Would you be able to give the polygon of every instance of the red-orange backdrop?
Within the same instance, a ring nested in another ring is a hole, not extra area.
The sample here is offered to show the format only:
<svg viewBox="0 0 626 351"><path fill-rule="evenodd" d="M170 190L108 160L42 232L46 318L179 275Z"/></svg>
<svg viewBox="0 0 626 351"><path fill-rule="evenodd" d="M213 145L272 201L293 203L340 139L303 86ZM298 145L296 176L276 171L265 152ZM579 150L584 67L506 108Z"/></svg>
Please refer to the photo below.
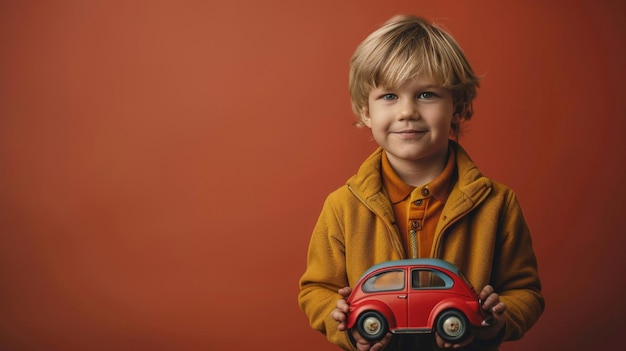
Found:
<svg viewBox="0 0 626 351"><path fill-rule="evenodd" d="M625 304L624 212L626 195L624 85L626 59L624 1L399 1L280 1L0 1L0 350L240 350L256 348L280 350L335 350L319 333L312 331L297 305L297 281L304 268L309 236L325 195L345 181L375 146L366 130L353 128L347 89L348 60L355 47L371 30L396 13L413 13L438 21L455 35L483 80L474 116L461 140L485 174L510 185L519 196L534 237L548 304L544 316L522 341L505 344L504 350L566 350L605 349L623 339Z"/></svg>

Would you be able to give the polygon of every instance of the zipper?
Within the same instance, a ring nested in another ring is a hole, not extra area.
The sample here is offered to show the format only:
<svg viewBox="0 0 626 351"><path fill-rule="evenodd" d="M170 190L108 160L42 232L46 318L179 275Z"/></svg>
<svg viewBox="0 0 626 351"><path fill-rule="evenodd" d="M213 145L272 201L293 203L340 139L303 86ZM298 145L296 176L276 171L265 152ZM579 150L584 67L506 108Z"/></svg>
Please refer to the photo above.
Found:
<svg viewBox="0 0 626 351"><path fill-rule="evenodd" d="M418 258L418 249L417 236L417 232L415 229L411 229L409 232L410 236L411 247L412 251L412 258Z"/></svg>

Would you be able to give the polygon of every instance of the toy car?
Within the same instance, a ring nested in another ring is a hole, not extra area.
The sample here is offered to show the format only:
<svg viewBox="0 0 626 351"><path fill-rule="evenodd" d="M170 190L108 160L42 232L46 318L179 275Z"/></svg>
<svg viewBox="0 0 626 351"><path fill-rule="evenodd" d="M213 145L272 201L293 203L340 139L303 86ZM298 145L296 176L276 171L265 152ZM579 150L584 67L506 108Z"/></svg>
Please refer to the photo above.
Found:
<svg viewBox="0 0 626 351"><path fill-rule="evenodd" d="M408 259L381 263L372 267L362 275L347 300L349 307L347 322L347 328L356 328L365 339L372 341L379 340L389 331L395 334L406 333L430 333L435 330L444 341L452 343L459 342L469 335L472 326L489 325L485 320L486 316L481 307L479 296L471 285L454 265L440 259Z"/></svg>

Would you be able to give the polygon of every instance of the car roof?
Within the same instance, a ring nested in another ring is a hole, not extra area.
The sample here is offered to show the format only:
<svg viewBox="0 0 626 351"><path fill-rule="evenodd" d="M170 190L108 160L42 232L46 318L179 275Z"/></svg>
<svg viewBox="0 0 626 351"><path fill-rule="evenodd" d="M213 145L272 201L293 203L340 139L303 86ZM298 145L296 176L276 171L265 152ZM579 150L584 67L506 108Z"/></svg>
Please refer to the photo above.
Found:
<svg viewBox="0 0 626 351"><path fill-rule="evenodd" d="M459 269L454 265L446 261L440 259L430 258L418 258L414 259L405 259L388 261L382 262L373 266L367 270L362 274L362 278L374 271L384 268L412 266L416 265L421 266L425 265L438 267L446 269L454 273L455 274L459 275Z"/></svg>

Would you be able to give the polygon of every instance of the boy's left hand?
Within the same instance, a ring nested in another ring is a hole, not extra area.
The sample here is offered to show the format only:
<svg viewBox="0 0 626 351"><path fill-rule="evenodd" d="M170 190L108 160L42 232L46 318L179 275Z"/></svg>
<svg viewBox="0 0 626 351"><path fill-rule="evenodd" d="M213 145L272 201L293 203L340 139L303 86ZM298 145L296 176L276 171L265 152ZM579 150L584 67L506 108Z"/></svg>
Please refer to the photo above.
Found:
<svg viewBox="0 0 626 351"><path fill-rule="evenodd" d="M487 341L495 338L506 325L506 320L504 313L506 309L506 305L499 300L499 295L496 293L491 285L486 285L479 294L482 302L482 309L486 312L489 325L484 327L478 328L474 331L474 336L478 339Z"/></svg>
<svg viewBox="0 0 626 351"><path fill-rule="evenodd" d="M476 328L472 334L460 343L456 344L447 343L436 333L436 341L439 348L450 348L457 349L465 346L472 342L474 338L486 341L494 339L506 325L506 320L503 312L506 310L506 305L499 300L499 295L496 293L491 285L487 285L482 290L479 295L482 302L482 307L487 315L486 319L489 323L487 326Z"/></svg>

